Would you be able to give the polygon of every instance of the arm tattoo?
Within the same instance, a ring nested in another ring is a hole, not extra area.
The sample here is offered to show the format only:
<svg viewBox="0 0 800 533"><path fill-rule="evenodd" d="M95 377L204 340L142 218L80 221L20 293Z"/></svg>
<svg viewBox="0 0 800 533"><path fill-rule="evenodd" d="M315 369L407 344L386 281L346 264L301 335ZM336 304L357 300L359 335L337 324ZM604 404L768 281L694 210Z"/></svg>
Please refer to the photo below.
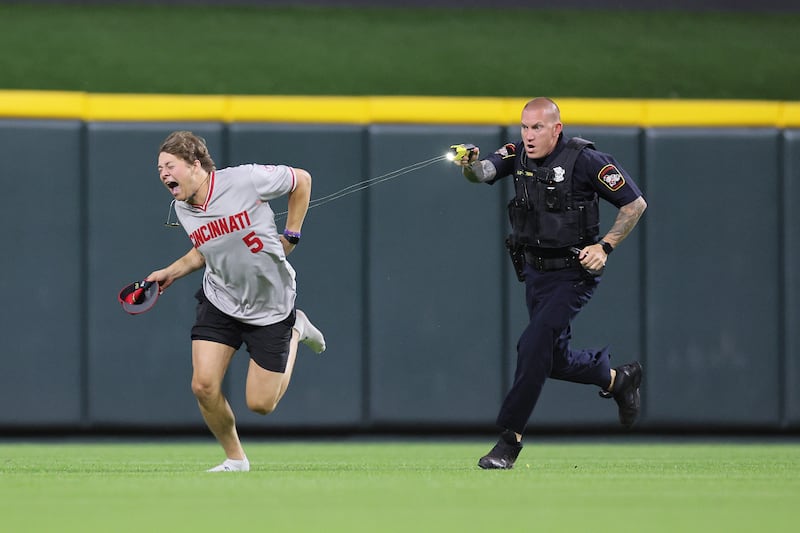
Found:
<svg viewBox="0 0 800 533"><path fill-rule="evenodd" d="M476 183L481 183L491 181L496 175L496 169L490 161L484 160L472 162L469 166L463 167L463 175L470 181Z"/></svg>
<svg viewBox="0 0 800 533"><path fill-rule="evenodd" d="M619 210L616 220L604 239L610 244L615 247L623 240L624 240L633 229L637 223L647 206L646 202L643 197L638 197L637 199L621 207Z"/></svg>

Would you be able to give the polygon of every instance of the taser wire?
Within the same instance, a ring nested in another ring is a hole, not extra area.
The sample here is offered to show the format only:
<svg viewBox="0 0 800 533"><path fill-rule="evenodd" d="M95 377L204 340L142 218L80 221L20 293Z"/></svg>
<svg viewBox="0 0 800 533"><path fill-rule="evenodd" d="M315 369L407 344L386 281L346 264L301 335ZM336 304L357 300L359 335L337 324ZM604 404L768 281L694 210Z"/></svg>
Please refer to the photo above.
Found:
<svg viewBox="0 0 800 533"><path fill-rule="evenodd" d="M358 182L328 195L318 198L312 199L309 203L308 209L315 208L354 193L414 171L418 170L443 160L447 159L447 155L441 155L400 168L379 176ZM176 214L174 222L172 216L176 200L173 199L170 203L167 218L165 222L165 226L172 227L180 227ZM275 214L275 221L281 220L288 214L288 210Z"/></svg>

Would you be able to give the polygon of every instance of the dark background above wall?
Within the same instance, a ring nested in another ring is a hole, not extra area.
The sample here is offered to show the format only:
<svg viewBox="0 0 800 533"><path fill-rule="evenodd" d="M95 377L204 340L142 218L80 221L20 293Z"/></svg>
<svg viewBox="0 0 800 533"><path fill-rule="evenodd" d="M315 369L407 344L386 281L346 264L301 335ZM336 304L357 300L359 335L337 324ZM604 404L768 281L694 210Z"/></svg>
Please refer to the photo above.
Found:
<svg viewBox="0 0 800 533"><path fill-rule="evenodd" d="M403 0L249 0L4 0L0 3L49 4L82 4L87 5L122 4L195 5L225 5L296 6L300 5L338 7L441 7L454 8L454 16L458 16L459 10L476 7L499 9L618 9L641 10L729 11L788 11L793 12L800 11L800 6L796 0L764 0L757 2L750 0L671 0L667 2L660 0Z"/></svg>

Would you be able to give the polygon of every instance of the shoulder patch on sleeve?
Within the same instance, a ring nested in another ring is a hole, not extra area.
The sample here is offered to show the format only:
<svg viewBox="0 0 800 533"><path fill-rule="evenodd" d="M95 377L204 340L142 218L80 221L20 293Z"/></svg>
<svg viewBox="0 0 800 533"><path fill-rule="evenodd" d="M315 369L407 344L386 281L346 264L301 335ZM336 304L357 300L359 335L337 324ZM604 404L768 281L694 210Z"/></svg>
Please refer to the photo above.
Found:
<svg viewBox="0 0 800 533"><path fill-rule="evenodd" d="M610 191L618 191L625 183L625 179L621 172L612 164L607 164L598 172L598 178Z"/></svg>

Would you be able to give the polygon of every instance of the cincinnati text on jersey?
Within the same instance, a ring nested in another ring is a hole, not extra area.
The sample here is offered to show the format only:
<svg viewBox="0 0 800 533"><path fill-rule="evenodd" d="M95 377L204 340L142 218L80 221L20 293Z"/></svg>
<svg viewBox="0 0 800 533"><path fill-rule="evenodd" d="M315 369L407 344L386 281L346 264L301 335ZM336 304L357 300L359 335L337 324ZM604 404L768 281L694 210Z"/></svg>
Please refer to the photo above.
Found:
<svg viewBox="0 0 800 533"><path fill-rule="evenodd" d="M252 223L246 210L239 213L211 221L201 226L189 235L194 247L198 248L206 242L217 237L224 235L249 227Z"/></svg>

